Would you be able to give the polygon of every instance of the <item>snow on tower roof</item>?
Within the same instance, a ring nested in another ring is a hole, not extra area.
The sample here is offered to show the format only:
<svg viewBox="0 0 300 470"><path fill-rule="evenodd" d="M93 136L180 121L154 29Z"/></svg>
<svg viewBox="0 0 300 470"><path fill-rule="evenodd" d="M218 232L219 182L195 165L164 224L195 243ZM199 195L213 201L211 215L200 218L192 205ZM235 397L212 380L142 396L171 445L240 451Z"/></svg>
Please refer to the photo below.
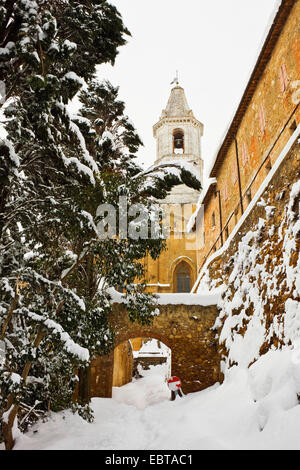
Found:
<svg viewBox="0 0 300 470"><path fill-rule="evenodd" d="M171 89L171 93L166 108L163 112L163 117L174 117L189 116L193 114L189 107L187 101L184 90L181 86L176 86Z"/></svg>

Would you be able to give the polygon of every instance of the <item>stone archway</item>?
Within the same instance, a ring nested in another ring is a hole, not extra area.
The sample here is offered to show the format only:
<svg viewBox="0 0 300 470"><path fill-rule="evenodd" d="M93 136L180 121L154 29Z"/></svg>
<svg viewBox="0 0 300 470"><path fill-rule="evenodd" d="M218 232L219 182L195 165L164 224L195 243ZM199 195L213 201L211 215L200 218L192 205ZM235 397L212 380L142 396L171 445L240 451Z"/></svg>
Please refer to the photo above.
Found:
<svg viewBox="0 0 300 470"><path fill-rule="evenodd" d="M110 320L111 324L117 331L115 346L125 342L131 338L140 337L151 337L159 340L168 346L172 352L172 374L181 378L184 394L204 389L220 380L220 361L217 344L215 340L215 332L211 329L218 314L217 308L214 304L209 306L189 305L159 305L160 314L155 316L151 325L142 325L130 322L125 308L119 304L115 304ZM91 387L90 391L91 397L112 397L114 359L113 350L109 355L96 357L91 364Z"/></svg>
<svg viewBox="0 0 300 470"><path fill-rule="evenodd" d="M167 376L167 371L170 371L171 355L171 349L164 343L160 339L147 337L149 338L129 338L131 339L122 343L114 347L113 360L113 376L112 387L120 387L132 381L133 377L140 377L138 370L138 365L147 370L150 365L160 365L165 364L166 374ZM138 348L134 348L135 340L141 340L139 343ZM149 351L147 348L147 344L150 349Z"/></svg>

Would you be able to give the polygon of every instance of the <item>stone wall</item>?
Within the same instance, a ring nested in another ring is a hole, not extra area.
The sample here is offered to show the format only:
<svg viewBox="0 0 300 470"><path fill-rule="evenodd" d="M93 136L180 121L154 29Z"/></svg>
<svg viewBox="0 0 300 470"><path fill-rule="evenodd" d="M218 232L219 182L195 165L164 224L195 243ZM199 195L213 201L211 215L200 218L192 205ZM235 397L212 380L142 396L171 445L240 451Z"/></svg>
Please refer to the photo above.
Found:
<svg viewBox="0 0 300 470"><path fill-rule="evenodd" d="M245 349L253 349L253 344L257 344L257 349L249 352L248 359L249 364L272 348L279 348L292 345L295 338L293 336L300 329L297 325L300 308L300 226L299 222L300 168L300 146L296 138L294 144L267 187L231 242L227 250L211 262L203 273L199 288L214 288L222 285L226 286L226 292L220 306L220 315L216 323L221 347L220 353L229 368L240 360L239 349L244 355Z"/></svg>
<svg viewBox="0 0 300 470"><path fill-rule="evenodd" d="M114 350L114 361L113 378L113 382L112 386L119 387L131 382L133 373L133 358L132 349L131 345L129 341L125 341L117 346Z"/></svg>
<svg viewBox="0 0 300 470"><path fill-rule="evenodd" d="M130 338L143 337L155 338L161 341L171 349L172 359L172 374L181 378L184 393L198 391L212 385L220 379L219 358L217 342L215 336L215 332L211 330L218 315L217 306L181 305L159 305L160 314L154 317L150 326L130 322L126 310L120 304L115 304L113 313L110 318L110 323L117 332L116 339L116 346L128 341ZM106 356L98 357L91 363L91 396L111 397L114 371L114 352Z"/></svg>
<svg viewBox="0 0 300 470"><path fill-rule="evenodd" d="M300 121L300 0L296 0L280 33L269 60L262 56L257 66L264 69L257 85L250 82L250 87L253 91L253 95L235 132L234 136L228 133L223 143L227 140L231 142L216 169L211 172L210 176L218 178L215 190L221 192L216 194L212 193L207 199L205 205L204 222L200 229L201 233L205 232L205 247L199 247L197 265L201 268L208 254L220 248L222 241L220 236L221 226L220 219L222 219L223 237L223 242L227 239L242 215L242 205L244 212L260 186ZM242 200L241 206L238 173L240 177ZM221 198L221 218L219 207L219 193ZM213 227L213 213L215 221L215 227ZM280 17L276 20L280 24Z"/></svg>

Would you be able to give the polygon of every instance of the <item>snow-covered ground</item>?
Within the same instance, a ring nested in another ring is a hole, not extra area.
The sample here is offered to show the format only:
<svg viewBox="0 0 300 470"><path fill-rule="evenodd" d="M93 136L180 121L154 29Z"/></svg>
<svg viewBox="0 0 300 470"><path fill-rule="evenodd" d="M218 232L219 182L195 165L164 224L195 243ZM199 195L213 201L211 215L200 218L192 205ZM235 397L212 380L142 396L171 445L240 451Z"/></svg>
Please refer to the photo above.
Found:
<svg viewBox="0 0 300 470"><path fill-rule="evenodd" d="M112 399L93 398L92 403L96 420L91 424L85 422L79 417L68 412L51 414L48 422L36 425L25 435L19 436L15 449L77 449L132 450L149 449L153 450L200 449L300 449L300 408L297 398L300 382L300 355L296 351L286 350L269 352L248 369L233 367L227 374L226 380L222 385L218 384L201 392L190 394L173 402L169 401L169 393L165 381L165 365L157 366L148 371L144 371L144 377L120 388L114 388Z"/></svg>

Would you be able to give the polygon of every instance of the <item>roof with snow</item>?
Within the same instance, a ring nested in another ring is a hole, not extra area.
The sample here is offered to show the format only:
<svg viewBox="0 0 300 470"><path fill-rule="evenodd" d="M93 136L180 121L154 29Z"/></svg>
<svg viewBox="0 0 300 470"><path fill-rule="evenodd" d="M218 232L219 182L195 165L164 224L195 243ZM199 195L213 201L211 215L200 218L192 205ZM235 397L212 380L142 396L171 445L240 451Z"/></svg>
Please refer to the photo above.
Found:
<svg viewBox="0 0 300 470"><path fill-rule="evenodd" d="M170 96L165 110L163 110L162 117L181 117L193 115L191 110L188 105L184 90L181 86L176 86L172 88Z"/></svg>
<svg viewBox="0 0 300 470"><path fill-rule="evenodd" d="M211 177L216 177L217 173L230 146L236 135L237 131L247 109L256 89L262 75L270 59L278 39L283 28L296 1L297 0L282 0L262 48L241 100L231 123L227 129L224 137L213 161L209 175Z"/></svg>

